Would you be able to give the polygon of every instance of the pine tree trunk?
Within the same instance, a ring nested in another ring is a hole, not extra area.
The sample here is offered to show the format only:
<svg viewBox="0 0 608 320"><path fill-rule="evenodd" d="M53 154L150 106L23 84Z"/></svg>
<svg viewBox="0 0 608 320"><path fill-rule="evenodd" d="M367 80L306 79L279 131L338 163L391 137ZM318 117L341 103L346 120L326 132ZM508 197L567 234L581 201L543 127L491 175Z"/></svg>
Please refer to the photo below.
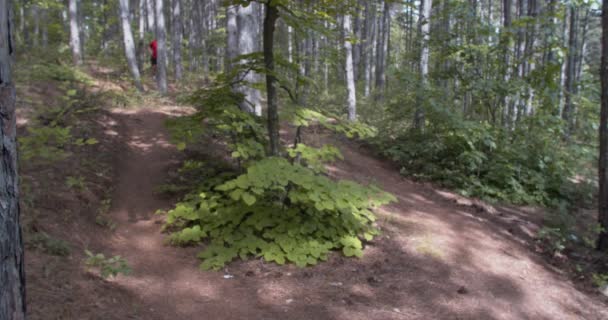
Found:
<svg viewBox="0 0 608 320"><path fill-rule="evenodd" d="M175 78L179 82L182 78L183 73L182 60L182 51L183 27L181 7L181 0L174 0L173 7L173 55Z"/></svg>
<svg viewBox="0 0 608 320"><path fill-rule="evenodd" d="M345 15L343 21L343 26L345 35L344 46L345 53L346 57L345 68L346 77L347 97L347 105L348 117L349 121L357 121L356 102L356 91L354 74L353 67L353 54L352 43L348 40L351 36L352 31L351 26L351 15Z"/></svg>
<svg viewBox="0 0 608 320"><path fill-rule="evenodd" d="M603 0L602 11L603 11L602 20L602 38L601 43L602 53L600 77L601 75L601 109L599 134L600 138L599 165L599 175L598 177L600 189L599 194L599 221L600 225L603 229L599 236L597 244L598 249L608 253L608 0Z"/></svg>
<svg viewBox="0 0 608 320"><path fill-rule="evenodd" d="M417 97L416 109L414 123L415 128L422 131L425 126L425 116L423 94L425 92L428 85L429 48L430 32L429 34L431 20L430 18L432 6L432 0L422 0L421 5L419 25L419 32L421 36L420 73L420 79L422 86L422 92L418 92Z"/></svg>
<svg viewBox="0 0 608 320"><path fill-rule="evenodd" d="M163 95L167 93L167 68L166 64L167 58L166 39L165 20L164 15L163 0L155 0L155 13L156 29L157 51L157 84L159 92Z"/></svg>
<svg viewBox="0 0 608 320"><path fill-rule="evenodd" d="M279 18L279 13L277 8L269 3L264 3L266 15L264 20L263 43L264 62L267 71L266 76L266 83L268 110L267 111L268 116L267 123L269 138L269 156L278 156L280 153L280 146L278 104L278 98L276 84L276 79L274 75L274 37L276 20Z"/></svg>
<svg viewBox="0 0 608 320"><path fill-rule="evenodd" d="M82 59L80 37L80 30L78 20L78 0L69 0L70 29L70 45L74 64L78 65L82 64Z"/></svg>
<svg viewBox="0 0 608 320"><path fill-rule="evenodd" d="M120 5L120 15L122 27L124 44L125 52L129 68L137 89L140 91L143 91L143 87L141 81L139 68L138 68L136 55L135 46L132 33L131 26L129 19L129 0L120 0L119 7Z"/></svg>
<svg viewBox="0 0 608 320"><path fill-rule="evenodd" d="M13 25L10 16L10 0L0 0L0 147L1 151L0 156L0 255L0 319L25 320L25 286L24 253L20 222L19 196L17 162L15 98L15 89L11 76L11 64L13 47L10 26Z"/></svg>

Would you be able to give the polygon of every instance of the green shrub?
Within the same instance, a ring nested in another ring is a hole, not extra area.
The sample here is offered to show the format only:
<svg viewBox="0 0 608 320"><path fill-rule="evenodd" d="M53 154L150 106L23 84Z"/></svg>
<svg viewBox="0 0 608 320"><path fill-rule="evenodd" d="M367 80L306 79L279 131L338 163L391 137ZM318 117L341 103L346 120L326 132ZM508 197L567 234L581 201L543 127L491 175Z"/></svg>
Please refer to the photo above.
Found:
<svg viewBox="0 0 608 320"><path fill-rule="evenodd" d="M577 196L574 191L585 189L574 185L573 181L581 155L568 145L561 142L561 124L554 118L533 117L513 131L483 122L458 120L440 121L429 127L424 133L414 130L406 131L396 138L384 136L374 141L384 154L401 165L403 174L414 177L438 182L447 187L459 190L463 195L519 203L532 203L552 205L559 199L570 200ZM531 134L531 127L535 127L535 133Z"/></svg>
<svg viewBox="0 0 608 320"><path fill-rule="evenodd" d="M318 149L299 143L287 152L287 158L266 156L267 139L266 131L261 119L239 110L237 106L242 96L233 93L227 85L210 89L197 91L188 102L200 107L198 114L173 120L168 123L174 141L181 149L207 136L224 137L227 143L228 153L238 164L231 172L216 175L202 183L172 210L167 213L166 230L175 230L168 239L175 245L186 245L207 242L207 246L200 254L202 269L218 269L236 258L260 257L267 261L282 264L290 262L302 267L326 260L330 251L341 250L344 255L361 257L365 240L369 241L378 234L372 209L396 199L375 187L366 187L350 181L334 181L323 175L324 163L343 157L336 148L328 146ZM348 124L309 109L284 111L295 126L318 124L351 137L373 136L375 129L361 124ZM183 167L198 170L201 164L192 162Z"/></svg>

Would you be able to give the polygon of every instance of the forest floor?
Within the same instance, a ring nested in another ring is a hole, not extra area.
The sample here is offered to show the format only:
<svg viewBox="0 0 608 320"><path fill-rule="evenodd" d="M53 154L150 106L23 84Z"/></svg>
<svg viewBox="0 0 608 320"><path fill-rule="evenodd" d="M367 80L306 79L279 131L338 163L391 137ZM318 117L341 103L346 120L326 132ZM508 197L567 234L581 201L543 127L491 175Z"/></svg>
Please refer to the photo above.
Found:
<svg viewBox="0 0 608 320"><path fill-rule="evenodd" d="M376 184L400 200L377 211L382 234L365 249L363 259L352 259L333 254L327 263L303 269L291 265L280 266L255 260L233 262L220 272L201 272L196 254L201 248L177 248L166 245L162 231L163 216L154 214L158 209L169 209L176 200L156 192L180 165L184 155L170 144L164 124L166 119L189 112L188 108L176 106L171 100L158 98L131 108L110 108L86 120L97 126L87 133L100 141L94 149L73 154L81 159L48 168L28 169L35 182L33 187L49 194L29 206L38 209L23 210L28 230L42 231L69 244L72 253L66 257L48 254L40 245L28 245L26 263L30 319L409 319L608 319L608 305L606 299L571 282L568 275L551 265L535 248L535 235L542 217L540 212L534 208L493 207L402 177L393 165L376 157L359 144L320 130L305 131L304 138L308 145L330 143L339 147L346 159L328 167L332 177ZM104 280L84 265L84 249L125 258L134 272ZM80 169L88 182L84 190L63 192L62 179ZM83 156L92 159L88 169L81 169ZM105 205L103 216L105 223L99 221L100 209ZM103 180L98 173L107 166Z"/></svg>

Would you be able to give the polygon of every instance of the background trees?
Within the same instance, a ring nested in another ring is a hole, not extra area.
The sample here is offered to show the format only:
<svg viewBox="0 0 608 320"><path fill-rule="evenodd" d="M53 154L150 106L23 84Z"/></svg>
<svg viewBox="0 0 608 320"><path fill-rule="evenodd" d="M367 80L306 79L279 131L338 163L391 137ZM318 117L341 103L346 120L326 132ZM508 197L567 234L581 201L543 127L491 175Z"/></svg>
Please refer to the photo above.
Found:
<svg viewBox="0 0 608 320"><path fill-rule="evenodd" d="M441 183L466 195L499 201L540 204L566 212L567 219L575 209L595 201L597 155L605 164L605 153L597 143L601 90L599 86L600 10L597 2L546 0L423 1L355 0L248 1L140 0L101 1L91 0L30 0L17 3L15 24L19 46L56 53L60 60L66 56L77 66L88 56L103 65L127 66L138 88L140 71L148 69L147 46L152 39L158 39L158 71L156 89L167 94L170 81L184 78L184 90L230 83L230 92L245 98L238 101L241 109L254 114L253 121L265 120L264 146L268 155L277 156L288 153L279 138L279 127L305 107L334 120L349 119L353 125L371 125L381 129L369 142L400 165L404 174ZM605 193L604 166L600 165L600 190ZM559 230L567 230L569 224L555 217ZM137 30L138 48L134 48L133 30Z"/></svg>

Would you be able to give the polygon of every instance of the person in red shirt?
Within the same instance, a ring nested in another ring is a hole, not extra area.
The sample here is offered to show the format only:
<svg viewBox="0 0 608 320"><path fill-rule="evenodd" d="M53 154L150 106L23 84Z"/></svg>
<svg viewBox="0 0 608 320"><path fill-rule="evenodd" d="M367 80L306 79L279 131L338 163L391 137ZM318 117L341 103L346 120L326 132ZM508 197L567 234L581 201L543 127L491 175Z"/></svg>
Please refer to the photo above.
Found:
<svg viewBox="0 0 608 320"><path fill-rule="evenodd" d="M149 44L149 48L151 53L151 65L153 74L156 74L157 62L157 42L158 41L154 40Z"/></svg>

